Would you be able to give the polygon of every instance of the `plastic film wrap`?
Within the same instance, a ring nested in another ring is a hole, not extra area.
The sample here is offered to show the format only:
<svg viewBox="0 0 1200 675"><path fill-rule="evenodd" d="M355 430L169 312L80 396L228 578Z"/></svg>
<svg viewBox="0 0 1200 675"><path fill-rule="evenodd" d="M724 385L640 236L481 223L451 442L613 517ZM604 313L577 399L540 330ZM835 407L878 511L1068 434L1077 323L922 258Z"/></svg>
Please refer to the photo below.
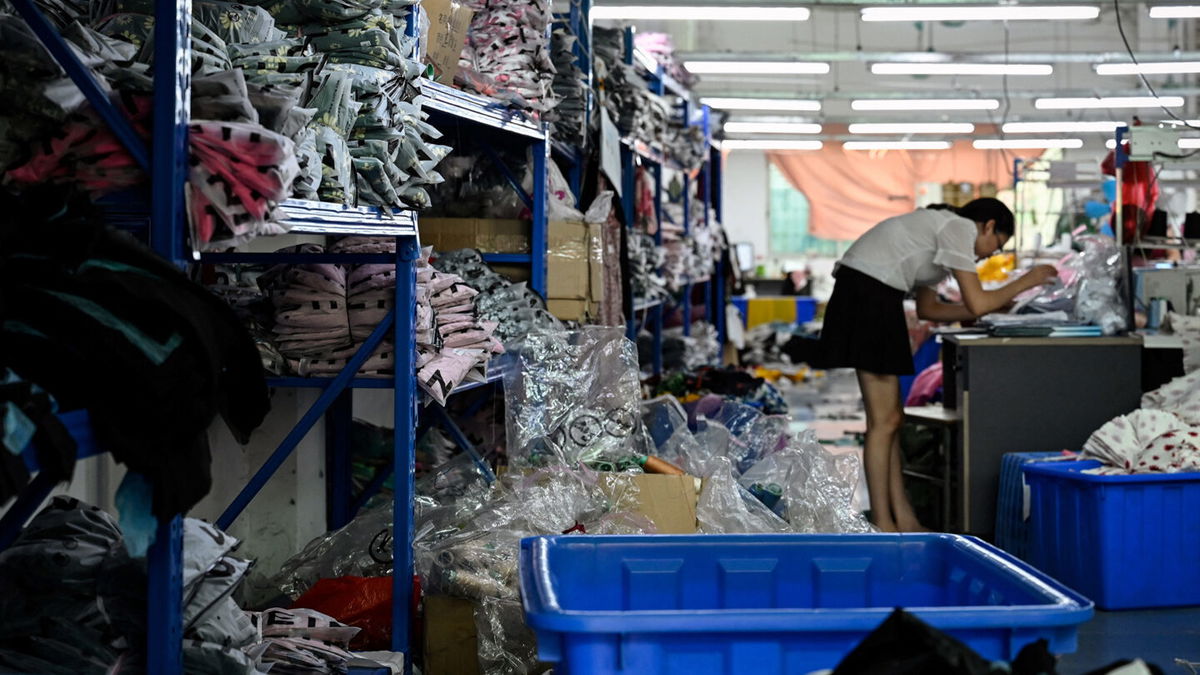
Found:
<svg viewBox="0 0 1200 675"><path fill-rule="evenodd" d="M852 533L873 531L866 519L852 508L852 501L859 474L859 461L855 455L834 455L823 448L816 440L812 432L808 431L792 440L782 449L764 458L741 475L740 483L775 513L789 522L794 530L803 533Z"/></svg>
<svg viewBox="0 0 1200 675"><path fill-rule="evenodd" d="M641 422L640 386L635 348L619 328L589 327L576 331L535 333L528 336L517 357L517 367L506 374L505 395L510 461L517 467L556 465L574 466L603 460L613 462L632 455L646 454Z"/></svg>
<svg viewBox="0 0 1200 675"><path fill-rule="evenodd" d="M714 457L706 464L706 478L698 500L696 512L699 532L707 534L754 533L784 533L792 531L789 525L766 505L740 485L734 477L731 462L727 457Z"/></svg>
<svg viewBox="0 0 1200 675"><path fill-rule="evenodd" d="M520 600L487 598L475 606L475 620L478 638L478 652L481 675L526 675L542 671L538 667L536 636L524 622L524 611Z"/></svg>

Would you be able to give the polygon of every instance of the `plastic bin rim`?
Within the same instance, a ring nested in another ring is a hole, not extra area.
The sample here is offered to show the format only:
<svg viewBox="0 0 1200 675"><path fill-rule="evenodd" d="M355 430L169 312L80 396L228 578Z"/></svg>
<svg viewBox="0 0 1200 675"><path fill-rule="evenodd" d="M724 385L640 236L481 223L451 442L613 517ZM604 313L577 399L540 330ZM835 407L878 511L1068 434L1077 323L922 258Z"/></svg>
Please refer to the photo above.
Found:
<svg viewBox="0 0 1200 675"><path fill-rule="evenodd" d="M1200 481L1200 472L1162 473L1099 475L1082 473L1083 469L1102 467L1102 461L1091 459L1048 461L1031 461L1020 466L1025 473L1076 481L1094 483L1150 483L1161 482Z"/></svg>
<svg viewBox="0 0 1200 675"><path fill-rule="evenodd" d="M598 541L614 545L626 541L646 542L648 535L561 535L525 538L521 543L521 592L528 625L538 629L564 632L659 633L682 632L727 632L766 631L791 632L802 629L859 630L875 628L894 608L885 607L859 608L660 610L564 610L558 605L549 575L535 575L532 570L533 557L542 559L544 570L549 548L557 542ZM1045 604L1027 605L955 607L905 607L939 629L1009 627L1016 625L1039 627L1077 625L1090 619L1095 609L1092 602L1032 567L974 537L948 534L876 534L672 535L652 535L652 541L666 543L745 541L768 544L772 539L815 541L869 541L873 539L943 540L951 542L970 554L996 560L1010 573L1020 574L1022 582L1049 596Z"/></svg>

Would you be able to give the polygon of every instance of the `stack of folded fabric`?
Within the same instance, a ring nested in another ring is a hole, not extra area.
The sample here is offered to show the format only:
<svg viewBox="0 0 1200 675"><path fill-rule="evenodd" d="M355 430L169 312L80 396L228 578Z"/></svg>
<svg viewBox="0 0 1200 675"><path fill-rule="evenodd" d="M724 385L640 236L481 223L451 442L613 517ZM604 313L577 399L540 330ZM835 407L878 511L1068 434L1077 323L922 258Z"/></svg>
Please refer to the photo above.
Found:
<svg viewBox="0 0 1200 675"><path fill-rule="evenodd" d="M551 17L550 0L520 0L509 2L498 2L494 0L465 0L462 4L474 11L468 35L468 42L461 55L455 80L457 84L482 94L498 98L515 107L540 112L552 110L558 101L552 88L556 70L550 52L548 27Z"/></svg>
<svg viewBox="0 0 1200 675"><path fill-rule="evenodd" d="M552 57L556 72L553 82L553 91L559 101L554 110L554 136L564 142L577 147L583 146L585 141L585 128L589 103L587 75L579 66L573 50L579 38L562 27L555 29L552 35Z"/></svg>
<svg viewBox="0 0 1200 675"><path fill-rule="evenodd" d="M598 103L606 109L622 134L652 144L661 144L665 141L667 121L670 117L670 110L663 98L652 93L635 67L624 63L624 34L621 28L607 28L596 26L593 30L593 41L595 52L595 83Z"/></svg>
<svg viewBox="0 0 1200 675"><path fill-rule="evenodd" d="M664 264L662 247L656 246L652 237L643 233L631 232L627 238L630 282L634 301L656 302L663 301L670 297L665 280L659 270Z"/></svg>
<svg viewBox="0 0 1200 675"><path fill-rule="evenodd" d="M273 673L293 674L328 673L345 673L348 662L356 657L347 650L351 641L362 629L346 625L326 615L311 609L293 609L271 608L261 612L246 612L259 638L254 644L253 652L258 656L258 664Z"/></svg>
<svg viewBox="0 0 1200 675"><path fill-rule="evenodd" d="M500 341L494 336L497 326L496 322L479 320L473 302L479 292L457 275L428 268L428 249L423 254L423 268L418 276L424 279L419 295L422 302L427 301L432 325L422 317L422 310L418 309L418 337L417 378L420 385L436 402L444 404L451 391L461 383L468 380L481 381L486 378L486 365L493 355L503 353L504 349Z"/></svg>
<svg viewBox="0 0 1200 675"><path fill-rule="evenodd" d="M1138 409L1129 414L1115 418L1093 433L1083 447L1083 456L1100 460L1105 466L1088 472L1102 474L1158 473L1200 472L1200 430L1175 414L1159 410Z"/></svg>
<svg viewBox="0 0 1200 675"><path fill-rule="evenodd" d="M460 276L463 281L478 292L474 299L474 307L480 318L496 324L494 336L506 346L532 332L542 330L562 330L562 323L545 309L545 301L523 282L515 284L496 272L484 262L479 252L470 248L436 254L434 265L439 271Z"/></svg>

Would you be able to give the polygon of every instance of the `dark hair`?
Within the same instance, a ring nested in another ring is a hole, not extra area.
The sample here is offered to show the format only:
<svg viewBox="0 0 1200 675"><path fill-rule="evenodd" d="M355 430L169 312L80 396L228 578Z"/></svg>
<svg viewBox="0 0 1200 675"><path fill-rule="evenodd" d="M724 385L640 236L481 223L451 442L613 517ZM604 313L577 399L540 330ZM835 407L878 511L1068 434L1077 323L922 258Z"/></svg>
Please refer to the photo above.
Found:
<svg viewBox="0 0 1200 675"><path fill-rule="evenodd" d="M937 210L949 210L976 223L985 223L990 220L995 220L994 230L998 234L1010 239L1015 231L1015 221L1013 213L1004 203L994 198L978 198L961 207L955 207L945 204L935 204L925 207Z"/></svg>

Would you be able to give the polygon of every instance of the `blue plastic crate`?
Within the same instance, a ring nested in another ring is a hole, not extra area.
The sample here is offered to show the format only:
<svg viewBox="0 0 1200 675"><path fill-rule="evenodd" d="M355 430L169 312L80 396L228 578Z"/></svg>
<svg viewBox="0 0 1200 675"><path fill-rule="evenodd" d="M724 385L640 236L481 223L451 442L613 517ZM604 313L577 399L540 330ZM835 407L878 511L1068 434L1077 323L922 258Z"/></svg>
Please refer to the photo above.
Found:
<svg viewBox="0 0 1200 675"><path fill-rule="evenodd" d="M1029 520L1026 516L1026 494L1028 487L1025 481L1022 466L1027 463L1052 457L1061 456L1062 452L1033 452L1029 453L1008 453L1002 456L996 512L995 535L995 544L1000 548L1023 560L1029 561L1029 548L1032 537L1032 530Z"/></svg>
<svg viewBox="0 0 1200 675"><path fill-rule="evenodd" d="M1010 659L1028 642L1045 637L1057 654L1075 650L1077 626L1092 617L1092 603L1001 551L970 537L938 534L867 535L556 536L524 539L521 546L521 587L528 623L537 633L539 657L572 674L685 673L689 675L749 675L800 674L834 666L898 606L965 642L987 659Z"/></svg>
<svg viewBox="0 0 1200 675"><path fill-rule="evenodd" d="M1032 540L1029 560L1032 564L1077 591L1093 599L1099 608L1111 610L1156 607L1200 605L1200 473L1119 475L1107 476L1084 474L1082 470L1099 466L1097 460L1071 463L1033 463L1023 466L1031 491Z"/></svg>
<svg viewBox="0 0 1200 675"><path fill-rule="evenodd" d="M818 304L816 298L809 296L794 296L796 305L796 316L794 324L801 325L814 320L816 316ZM748 322L749 298L742 296L735 296L729 300L739 311L745 326ZM775 296L762 296L766 297L777 297Z"/></svg>

